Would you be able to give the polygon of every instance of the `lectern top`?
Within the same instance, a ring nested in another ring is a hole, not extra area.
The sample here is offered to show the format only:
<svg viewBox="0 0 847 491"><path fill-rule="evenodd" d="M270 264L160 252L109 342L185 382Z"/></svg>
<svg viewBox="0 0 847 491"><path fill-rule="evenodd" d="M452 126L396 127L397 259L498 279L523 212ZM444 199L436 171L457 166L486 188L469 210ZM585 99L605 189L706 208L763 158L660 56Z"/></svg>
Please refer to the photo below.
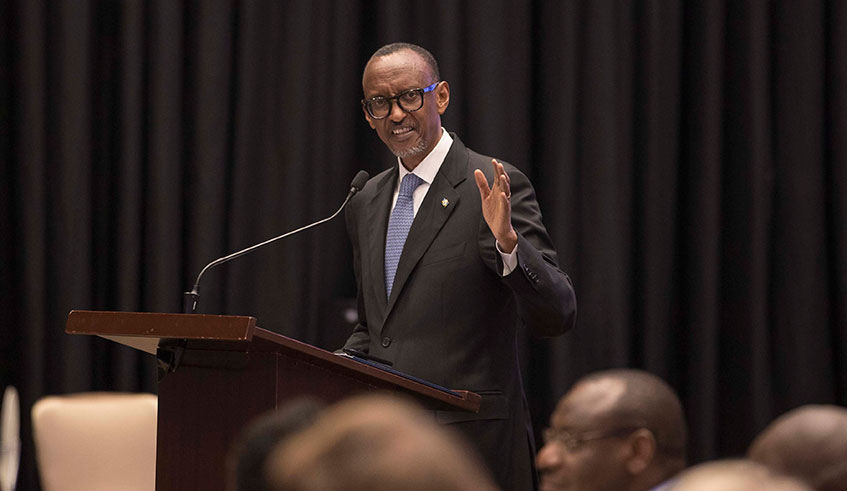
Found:
<svg viewBox="0 0 847 491"><path fill-rule="evenodd" d="M106 336L129 336L216 340L225 341L251 341L256 324L255 317L244 316L131 312L120 312L73 310L69 315L65 331L69 334L82 334Z"/></svg>

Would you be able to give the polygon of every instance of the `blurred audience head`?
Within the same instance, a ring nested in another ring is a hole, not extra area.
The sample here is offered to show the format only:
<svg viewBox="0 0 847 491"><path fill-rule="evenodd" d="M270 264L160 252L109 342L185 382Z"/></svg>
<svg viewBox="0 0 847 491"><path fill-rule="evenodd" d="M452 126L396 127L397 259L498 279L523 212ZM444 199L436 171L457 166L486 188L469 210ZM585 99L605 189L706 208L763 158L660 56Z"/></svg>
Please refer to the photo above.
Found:
<svg viewBox="0 0 847 491"><path fill-rule="evenodd" d="M766 467L751 461L740 460L724 460L708 462L692 467L681 474L679 478L669 490L673 491L813 491L810 487L801 481L785 476L773 473Z"/></svg>
<svg viewBox="0 0 847 491"><path fill-rule="evenodd" d="M280 444L271 456L265 469L269 479L279 491L419 491L430 490L459 491L496 490L495 486L477 456L455 435L435 422L434 417L406 401L383 395L369 395L348 399L326 410L313 425Z"/></svg>
<svg viewBox="0 0 847 491"><path fill-rule="evenodd" d="M806 405L788 412L775 420L752 442L747 456L752 460L765 465L775 471L802 479L818 491L847 491L847 408L827 405Z"/></svg>
<svg viewBox="0 0 847 491"><path fill-rule="evenodd" d="M545 443L536 457L542 490L627 490L634 491L647 490L668 480L685 467L686 427L682 406L674 390L660 378L643 371L631 369L618 369L592 373L579 380L560 400L550 419L550 426L544 433Z"/></svg>
<svg viewBox="0 0 847 491"><path fill-rule="evenodd" d="M236 491L266 491L272 489L266 481L263 472L268 455L284 439L311 425L325 405L321 402L308 398L295 399L284 405L280 409L263 414L250 423L240 434L229 455L228 466L229 489Z"/></svg>

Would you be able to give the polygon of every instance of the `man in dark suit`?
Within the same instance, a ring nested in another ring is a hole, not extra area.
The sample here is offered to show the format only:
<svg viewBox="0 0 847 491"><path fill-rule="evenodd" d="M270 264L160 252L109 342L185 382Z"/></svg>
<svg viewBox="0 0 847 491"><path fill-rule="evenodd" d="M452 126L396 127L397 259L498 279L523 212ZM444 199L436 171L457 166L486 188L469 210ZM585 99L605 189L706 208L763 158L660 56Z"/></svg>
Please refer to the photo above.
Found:
<svg viewBox="0 0 847 491"><path fill-rule="evenodd" d="M429 52L415 45L396 43L381 48L370 59L363 73L363 109L368 123L397 158L399 163L369 180L347 207L347 224L353 247L360 322L345 345L391 361L396 369L449 388L471 390L483 396L479 414L437 411L437 420L461 430L478 449L503 490L533 489L535 481L532 433L521 382L516 349L516 331L523 325L535 336L557 336L569 329L575 323L576 301L570 278L557 267L556 253L544 227L533 188L526 177L513 166L476 153L464 146L457 136L441 129L441 117L450 102L449 83L440 79L437 63Z"/></svg>

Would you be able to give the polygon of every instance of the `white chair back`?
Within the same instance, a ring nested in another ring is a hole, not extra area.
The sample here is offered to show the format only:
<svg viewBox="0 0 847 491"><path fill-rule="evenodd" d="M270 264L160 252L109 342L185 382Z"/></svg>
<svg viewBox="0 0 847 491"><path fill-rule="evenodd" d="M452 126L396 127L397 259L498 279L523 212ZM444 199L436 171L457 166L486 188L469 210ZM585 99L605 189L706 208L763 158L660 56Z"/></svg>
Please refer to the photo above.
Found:
<svg viewBox="0 0 847 491"><path fill-rule="evenodd" d="M2 409L0 409L0 491L14 491L16 486L20 456L19 402L17 390L13 386L9 386L5 389L2 401Z"/></svg>
<svg viewBox="0 0 847 491"><path fill-rule="evenodd" d="M111 490L134 491L153 491L155 487L157 397L151 394L103 393L92 392L63 396L48 396L37 401L32 410L33 429L40 477L44 491L101 491Z"/></svg>

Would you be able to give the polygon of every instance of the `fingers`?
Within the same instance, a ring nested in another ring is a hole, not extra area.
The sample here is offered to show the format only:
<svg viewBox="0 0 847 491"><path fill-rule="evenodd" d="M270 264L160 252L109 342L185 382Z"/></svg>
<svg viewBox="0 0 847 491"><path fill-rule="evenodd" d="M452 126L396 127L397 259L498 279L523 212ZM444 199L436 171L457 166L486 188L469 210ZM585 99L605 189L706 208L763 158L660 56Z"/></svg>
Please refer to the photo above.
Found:
<svg viewBox="0 0 847 491"><path fill-rule="evenodd" d="M474 178L479 189L480 195L483 200L487 198L491 191L488 185L488 183L482 171L477 168L474 172Z"/></svg>
<svg viewBox="0 0 847 491"><path fill-rule="evenodd" d="M502 193L506 200L510 200L511 196L510 183L510 179L504 168L503 164L499 163L496 159L491 159L494 176L494 180L490 187L482 171L478 169L474 170L474 175L476 183L480 191L480 194L483 199L487 199L492 192Z"/></svg>
<svg viewBox="0 0 847 491"><path fill-rule="evenodd" d="M494 177L494 181L492 184L492 190L499 189L500 183L501 178L502 166L496 159L492 159L492 165Z"/></svg>
<svg viewBox="0 0 847 491"><path fill-rule="evenodd" d="M505 171L504 166L495 159L492 159L492 164L495 176L495 181L492 190L496 189L504 193L506 198L510 199L511 195L510 186L510 179L508 175Z"/></svg>

